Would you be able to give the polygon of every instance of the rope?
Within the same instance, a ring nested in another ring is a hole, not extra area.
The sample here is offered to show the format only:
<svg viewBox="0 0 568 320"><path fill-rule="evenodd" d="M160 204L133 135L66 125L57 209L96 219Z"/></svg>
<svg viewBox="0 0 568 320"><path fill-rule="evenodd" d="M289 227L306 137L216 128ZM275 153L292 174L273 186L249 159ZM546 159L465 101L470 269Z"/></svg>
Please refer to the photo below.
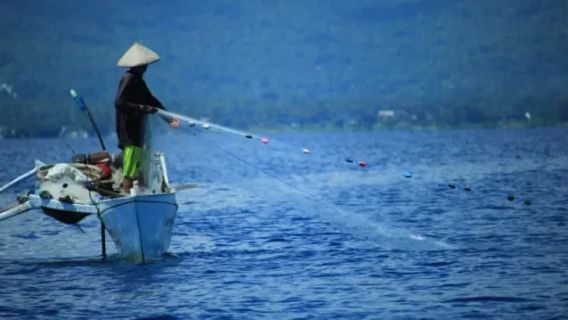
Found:
<svg viewBox="0 0 568 320"><path fill-rule="evenodd" d="M105 228L104 223L102 219L102 214L98 205L93 199L91 194L91 190L89 189L88 188L89 196L91 203L95 206L97 213L97 215L100 221L101 225L101 247L102 255L103 259L106 259L107 255L106 254L106 239Z"/></svg>

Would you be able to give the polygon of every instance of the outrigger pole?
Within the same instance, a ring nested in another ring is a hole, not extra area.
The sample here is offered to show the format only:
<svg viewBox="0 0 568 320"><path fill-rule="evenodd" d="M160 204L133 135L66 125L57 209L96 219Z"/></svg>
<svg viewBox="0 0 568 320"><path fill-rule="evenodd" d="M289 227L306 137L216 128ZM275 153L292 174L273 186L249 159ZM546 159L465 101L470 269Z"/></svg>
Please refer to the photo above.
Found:
<svg viewBox="0 0 568 320"><path fill-rule="evenodd" d="M82 97L78 95L74 89L70 89L70 93L77 107L87 114L88 117L95 130L100 143L103 150L106 151L106 148L103 140L97 125L88 108ZM102 220L100 220L101 226L101 247L102 255L103 259L106 258L106 239L105 228L104 224Z"/></svg>
<svg viewBox="0 0 568 320"><path fill-rule="evenodd" d="M4 191L14 185L24 180L33 175L37 172L38 168L46 164L38 160L36 160L34 169L33 169L26 173L16 178L7 184L1 187L0 188L0 193Z"/></svg>

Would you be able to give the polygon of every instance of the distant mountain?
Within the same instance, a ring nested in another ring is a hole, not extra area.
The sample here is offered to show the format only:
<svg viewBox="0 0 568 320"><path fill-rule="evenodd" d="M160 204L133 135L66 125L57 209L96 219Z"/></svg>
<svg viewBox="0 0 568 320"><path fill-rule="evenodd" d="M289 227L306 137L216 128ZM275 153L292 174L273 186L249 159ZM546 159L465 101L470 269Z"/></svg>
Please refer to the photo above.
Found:
<svg viewBox="0 0 568 320"><path fill-rule="evenodd" d="M160 54L163 60L150 67L146 77L153 92L173 111L207 117L221 123L238 127L300 125L364 126L382 125L377 117L379 110L392 110L413 116L404 120L424 126L494 125L503 121L523 121L525 112L530 112L533 123L541 125L568 121L568 23L568 2L561 0L416 0L382 1L304 0L126 1L27 0L0 2L0 106L2 135L55 135L63 125L70 128L84 127L87 123L74 108L67 92L72 87L82 94L105 130L112 130L113 98L122 71L115 63L133 41L139 40Z"/></svg>

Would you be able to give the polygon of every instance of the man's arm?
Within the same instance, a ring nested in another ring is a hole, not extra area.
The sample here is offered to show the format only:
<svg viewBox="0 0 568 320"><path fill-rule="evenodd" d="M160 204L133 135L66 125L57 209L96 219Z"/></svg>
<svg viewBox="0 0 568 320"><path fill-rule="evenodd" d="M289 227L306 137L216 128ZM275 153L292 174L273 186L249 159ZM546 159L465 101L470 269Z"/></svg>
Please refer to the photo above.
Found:
<svg viewBox="0 0 568 320"><path fill-rule="evenodd" d="M166 109L160 101L155 97L151 94L150 90L149 90L146 85L147 96L148 94L147 99L152 107L159 108L165 110L167 110ZM174 128L178 128L180 126L179 119L175 118L169 118L162 115L160 117L172 127Z"/></svg>
<svg viewBox="0 0 568 320"><path fill-rule="evenodd" d="M129 113L141 114L152 113L152 108L149 106L139 104L131 102L129 98L129 93L134 91L132 77L130 74L126 74L121 80L119 84L118 92L115 101L115 108L122 111Z"/></svg>

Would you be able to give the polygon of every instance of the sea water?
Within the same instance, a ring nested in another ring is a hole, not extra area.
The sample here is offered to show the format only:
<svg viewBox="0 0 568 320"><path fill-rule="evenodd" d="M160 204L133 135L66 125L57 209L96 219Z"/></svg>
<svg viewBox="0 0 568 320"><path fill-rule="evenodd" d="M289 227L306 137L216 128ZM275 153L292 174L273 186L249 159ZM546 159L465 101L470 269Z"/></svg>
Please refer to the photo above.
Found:
<svg viewBox="0 0 568 320"><path fill-rule="evenodd" d="M177 193L179 208L168 255L161 260L140 266L119 260L110 238L106 242L111 255L107 260L100 260L99 224L95 218L87 218L77 226L64 225L36 211L0 223L0 319L42 318L253 319L454 319L458 318L507 319L565 318L568 311L568 129L519 129L417 132L391 131L344 133L278 133L271 135L268 145L252 139L196 129L161 134L156 144L165 152L171 184L197 183L199 187ZM72 153L61 139L7 140L0 140L0 186L32 168L35 158L45 162L68 161ZM11 204L16 195L34 187L31 180L0 195L0 207ZM97 151L96 139L65 141L76 152ZM114 137L106 137L107 145L116 144ZM362 159L368 166L357 166Z"/></svg>

